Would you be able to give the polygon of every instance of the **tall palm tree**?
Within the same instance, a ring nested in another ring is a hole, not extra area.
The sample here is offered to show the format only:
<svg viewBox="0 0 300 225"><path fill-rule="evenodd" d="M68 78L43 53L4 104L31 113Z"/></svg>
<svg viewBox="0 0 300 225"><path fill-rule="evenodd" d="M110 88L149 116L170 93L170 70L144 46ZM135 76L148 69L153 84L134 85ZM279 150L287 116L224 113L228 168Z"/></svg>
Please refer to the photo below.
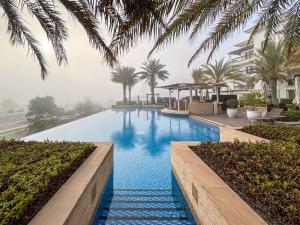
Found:
<svg viewBox="0 0 300 225"><path fill-rule="evenodd" d="M112 72L111 81L122 84L123 90L123 102L127 102L126 94L127 86L131 85L132 85L133 79L133 77L137 76L137 75L134 68L130 67L122 66L124 67L118 67ZM133 86L129 87L131 88Z"/></svg>
<svg viewBox="0 0 300 225"><path fill-rule="evenodd" d="M211 63L202 66L203 68L203 73L204 77L206 80L206 82L216 84L232 82L235 83L240 83L245 81L245 79L239 74L238 74L232 66L232 63L229 61L224 61L224 59L223 59L219 61L215 61L215 64L209 64ZM219 101L220 87L216 86L217 101Z"/></svg>
<svg viewBox="0 0 300 225"><path fill-rule="evenodd" d="M287 57L290 57L293 51L300 43L300 34L299 30L300 24L300 0L294 0L285 1L277 0L247 0L233 1L211 0L177 0L175 5L174 14L171 18L171 20L164 32L158 38L152 52L156 49L176 40L176 38L180 37L184 34L190 34L190 40L193 41L203 28L211 28L208 37L202 42L189 61L190 65L203 51L210 50L208 60L211 59L213 52L234 32L243 28L255 15L258 18L255 24L250 39L263 28L266 29L264 46L275 34L282 34L284 38L284 44L287 49ZM284 22L284 26L280 25Z"/></svg>
<svg viewBox="0 0 300 225"><path fill-rule="evenodd" d="M165 81L164 80L168 79L169 74L167 70L165 70L163 69L167 66L165 65L160 63L160 60L152 59L154 60L149 60L143 63L143 66L141 67L142 71L139 73L141 74L140 78L141 80L145 80L148 84L149 85L152 97L151 96L151 101L154 105L155 101L154 90L157 85L157 79Z"/></svg>
<svg viewBox="0 0 300 225"><path fill-rule="evenodd" d="M131 93L132 87L136 85L138 83L139 79L139 73L136 73L134 68L133 67L129 67L130 69L130 75L127 83L128 89L128 94L129 102L131 102Z"/></svg>
<svg viewBox="0 0 300 225"><path fill-rule="evenodd" d="M261 79L262 80L268 83L271 89L272 101L273 105L278 105L277 88L277 82L282 81L286 79L285 61L284 52L284 45L281 41L277 43L273 42L269 42L265 47L263 46L257 50L257 57L254 61L255 67L256 72Z"/></svg>

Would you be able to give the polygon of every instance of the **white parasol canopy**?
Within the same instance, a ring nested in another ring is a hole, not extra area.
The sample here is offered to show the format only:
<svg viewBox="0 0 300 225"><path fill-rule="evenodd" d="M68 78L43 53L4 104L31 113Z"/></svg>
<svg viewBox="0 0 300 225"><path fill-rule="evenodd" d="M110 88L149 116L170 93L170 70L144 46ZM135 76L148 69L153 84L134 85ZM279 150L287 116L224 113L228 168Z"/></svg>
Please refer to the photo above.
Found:
<svg viewBox="0 0 300 225"><path fill-rule="evenodd" d="M299 106L300 104L300 74L296 75L295 76L295 97L293 101L293 104L295 104Z"/></svg>

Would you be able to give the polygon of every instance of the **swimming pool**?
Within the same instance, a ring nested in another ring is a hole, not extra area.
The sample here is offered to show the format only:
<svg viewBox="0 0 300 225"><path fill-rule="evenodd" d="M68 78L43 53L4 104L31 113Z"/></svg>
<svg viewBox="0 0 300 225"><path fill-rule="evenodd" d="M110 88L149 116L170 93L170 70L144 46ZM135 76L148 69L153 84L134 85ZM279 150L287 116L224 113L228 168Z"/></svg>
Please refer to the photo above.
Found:
<svg viewBox="0 0 300 225"><path fill-rule="evenodd" d="M162 115L159 110L143 109L120 109L115 111L111 110L103 112L60 126L26 137L25 140L47 140L88 141L92 142L111 141L115 142L114 149L114 163L113 172L108 184L104 195L96 213L93 224L196 224L171 169L170 150L170 141L202 141L219 140L219 129L213 126L199 122L198 120L185 116L170 116Z"/></svg>

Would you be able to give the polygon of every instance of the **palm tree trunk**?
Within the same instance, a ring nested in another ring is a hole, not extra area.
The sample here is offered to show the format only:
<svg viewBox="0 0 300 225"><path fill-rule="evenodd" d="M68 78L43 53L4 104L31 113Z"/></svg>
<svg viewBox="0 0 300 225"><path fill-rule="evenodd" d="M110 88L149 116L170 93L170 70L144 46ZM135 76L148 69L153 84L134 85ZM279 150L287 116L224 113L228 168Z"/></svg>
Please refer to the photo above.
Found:
<svg viewBox="0 0 300 225"><path fill-rule="evenodd" d="M151 89L151 95L152 95L151 99L151 103L154 104L155 104L155 99L154 86L152 86Z"/></svg>
<svg viewBox="0 0 300 225"><path fill-rule="evenodd" d="M131 86L128 86L128 93L129 97L128 95L129 102L130 104L131 100Z"/></svg>
<svg viewBox="0 0 300 225"><path fill-rule="evenodd" d="M263 97L266 102L268 96L267 95L267 85L265 81L262 81L262 87Z"/></svg>
<svg viewBox="0 0 300 225"><path fill-rule="evenodd" d="M127 102L126 95L126 84L123 84L123 101L124 103Z"/></svg>
<svg viewBox="0 0 300 225"><path fill-rule="evenodd" d="M271 79L270 82L271 86L272 100L272 104L277 105L278 105L279 102L277 96L277 79Z"/></svg>

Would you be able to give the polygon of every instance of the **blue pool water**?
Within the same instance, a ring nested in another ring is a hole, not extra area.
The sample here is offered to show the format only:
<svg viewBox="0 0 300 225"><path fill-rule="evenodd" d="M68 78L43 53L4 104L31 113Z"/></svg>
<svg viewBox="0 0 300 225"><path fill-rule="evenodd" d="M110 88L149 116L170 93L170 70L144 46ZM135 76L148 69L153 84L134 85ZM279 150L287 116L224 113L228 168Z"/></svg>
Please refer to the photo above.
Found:
<svg viewBox="0 0 300 225"><path fill-rule="evenodd" d="M219 131L216 127L202 123L195 119L188 117L166 116L155 110L122 109L117 111L109 110L57 127L26 137L25 140L48 140L87 141L93 142L100 141L112 141L115 143L114 154L114 166L112 175L107 185L105 193L95 215L93 225L106 224L196 224L171 169L170 152L170 141L208 141L219 140Z"/></svg>

